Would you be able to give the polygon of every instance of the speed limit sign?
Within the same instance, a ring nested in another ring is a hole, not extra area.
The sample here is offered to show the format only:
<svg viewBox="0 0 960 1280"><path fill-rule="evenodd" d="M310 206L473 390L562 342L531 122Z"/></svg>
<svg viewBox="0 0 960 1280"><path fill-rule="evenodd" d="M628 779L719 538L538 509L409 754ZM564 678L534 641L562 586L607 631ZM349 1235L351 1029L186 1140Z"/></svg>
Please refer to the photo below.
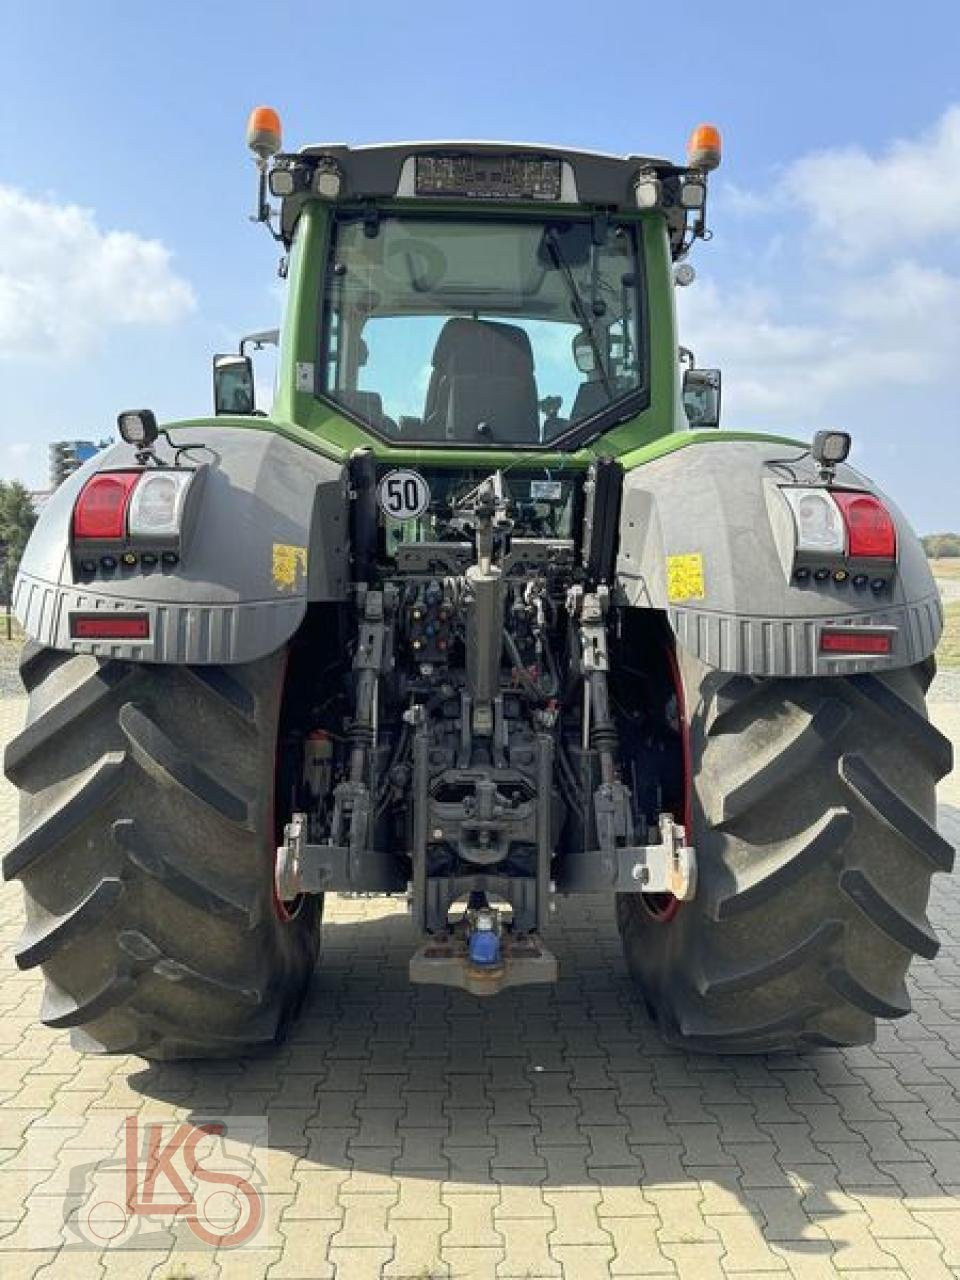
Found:
<svg viewBox="0 0 960 1280"><path fill-rule="evenodd" d="M416 518L426 512L430 499L430 491L427 482L419 473L409 470L395 470L385 475L378 486L378 498L380 507L388 517L398 520L408 520Z"/></svg>

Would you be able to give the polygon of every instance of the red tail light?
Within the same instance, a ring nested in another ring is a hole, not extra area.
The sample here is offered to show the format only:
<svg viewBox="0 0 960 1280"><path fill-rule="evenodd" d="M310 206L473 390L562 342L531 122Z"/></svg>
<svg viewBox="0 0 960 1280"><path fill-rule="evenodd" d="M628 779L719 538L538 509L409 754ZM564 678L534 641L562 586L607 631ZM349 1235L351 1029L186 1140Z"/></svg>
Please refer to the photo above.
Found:
<svg viewBox="0 0 960 1280"><path fill-rule="evenodd" d="M140 478L141 472L101 472L88 479L77 500L73 515L73 535L75 539L95 540L124 538L126 530L126 514L132 492Z"/></svg>
<svg viewBox="0 0 960 1280"><path fill-rule="evenodd" d="M847 529L848 539L848 556L892 559L896 558L897 545L895 525L889 513L880 501L874 495L838 490L833 490L832 496L840 509Z"/></svg>
<svg viewBox="0 0 960 1280"><path fill-rule="evenodd" d="M872 656L892 654L892 634L888 632L874 632L849 628L833 630L824 629L820 635L820 652L825 654L864 655Z"/></svg>

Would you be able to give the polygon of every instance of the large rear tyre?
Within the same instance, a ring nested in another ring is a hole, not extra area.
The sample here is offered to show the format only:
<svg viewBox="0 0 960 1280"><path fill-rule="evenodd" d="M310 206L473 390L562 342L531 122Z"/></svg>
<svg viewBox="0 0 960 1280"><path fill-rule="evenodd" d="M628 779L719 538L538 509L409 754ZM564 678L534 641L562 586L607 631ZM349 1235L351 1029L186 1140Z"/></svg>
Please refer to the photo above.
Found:
<svg viewBox="0 0 960 1280"><path fill-rule="evenodd" d="M6 750L5 774L21 791L20 834L3 862L4 877L24 883L27 923L15 955L21 969L41 966L46 980L41 1017L46 1026L71 1029L74 1044L84 1050L135 1053L154 1059L233 1056L282 1039L306 994L318 951L320 902L316 897L281 905L274 898L276 748L287 651L243 666L194 668L130 664L30 646L25 649L20 671L29 696L26 727Z"/></svg>
<svg viewBox="0 0 960 1280"><path fill-rule="evenodd" d="M933 673L932 661L907 670L843 678L759 680L723 674L677 651L689 740L690 815L700 871L696 899L672 905L630 894L618 895L618 917L628 968L667 1041L710 1052L760 1052L861 1044L874 1039L876 1018L896 1018L910 1012L905 976L914 954L932 958L939 945L925 914L932 873L951 870L954 849L936 832L934 785L951 768L951 745L927 720L924 695Z"/></svg>

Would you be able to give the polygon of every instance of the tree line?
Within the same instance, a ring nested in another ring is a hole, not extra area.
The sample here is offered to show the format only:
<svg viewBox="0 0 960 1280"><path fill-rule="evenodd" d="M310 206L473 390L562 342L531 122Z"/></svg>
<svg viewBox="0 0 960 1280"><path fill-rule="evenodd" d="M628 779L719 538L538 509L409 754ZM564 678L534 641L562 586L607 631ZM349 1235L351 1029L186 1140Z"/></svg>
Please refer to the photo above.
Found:
<svg viewBox="0 0 960 1280"><path fill-rule="evenodd" d="M922 540L925 551L929 558L955 558L960 557L960 534L952 533L939 533L925 536Z"/></svg>
<svg viewBox="0 0 960 1280"><path fill-rule="evenodd" d="M20 481L0 481L0 603L10 602L15 575L26 544L37 518L29 492Z"/></svg>

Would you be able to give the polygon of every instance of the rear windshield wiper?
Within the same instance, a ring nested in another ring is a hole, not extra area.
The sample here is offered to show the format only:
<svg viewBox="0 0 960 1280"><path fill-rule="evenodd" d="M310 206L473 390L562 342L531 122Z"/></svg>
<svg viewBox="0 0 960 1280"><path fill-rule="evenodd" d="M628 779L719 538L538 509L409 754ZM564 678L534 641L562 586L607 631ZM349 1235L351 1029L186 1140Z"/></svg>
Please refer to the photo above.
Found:
<svg viewBox="0 0 960 1280"><path fill-rule="evenodd" d="M570 266L562 252L556 230L549 226L546 230L546 246L556 269L560 271L566 285L574 311L590 343L606 394L611 401L614 397L614 391L607 372L594 331L592 322Z"/></svg>

